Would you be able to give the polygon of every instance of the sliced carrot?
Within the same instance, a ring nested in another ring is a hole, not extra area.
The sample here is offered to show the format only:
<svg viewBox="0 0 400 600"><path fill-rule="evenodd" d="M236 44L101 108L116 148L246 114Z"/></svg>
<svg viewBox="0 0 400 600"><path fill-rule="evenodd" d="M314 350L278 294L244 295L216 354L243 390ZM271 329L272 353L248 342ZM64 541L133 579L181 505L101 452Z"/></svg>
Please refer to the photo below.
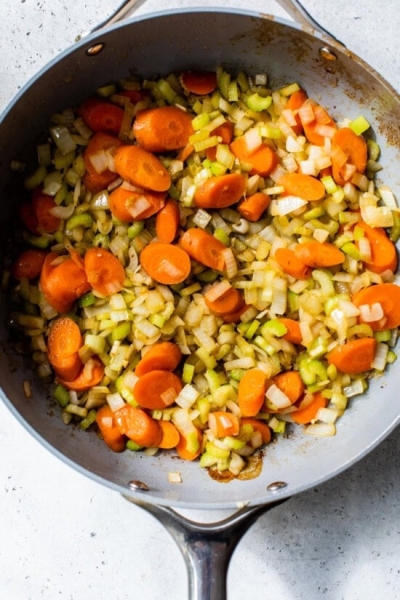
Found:
<svg viewBox="0 0 400 600"><path fill-rule="evenodd" d="M117 92L118 97L119 96L127 97L131 103L135 104L149 96L148 92L144 90L121 90Z"/></svg>
<svg viewBox="0 0 400 600"><path fill-rule="evenodd" d="M162 439L163 433L160 425L158 421L154 419L142 409L129 404L125 404L114 413L116 423L121 433L141 446L146 447L158 447Z"/></svg>
<svg viewBox="0 0 400 600"><path fill-rule="evenodd" d="M247 417L243 417L240 421L240 425L251 425L254 431L261 433L263 444L268 444L271 440L271 430L269 426L264 422L260 420L253 418Z"/></svg>
<svg viewBox="0 0 400 600"><path fill-rule="evenodd" d="M75 379L71 380L66 380L58 377L58 382L68 389L79 392L86 391L97 385L102 381L104 374L104 365L97 357L93 356L84 364L83 368Z"/></svg>
<svg viewBox="0 0 400 600"><path fill-rule="evenodd" d="M234 414L226 411L214 411L209 413L208 419L208 423L212 434L217 438L228 436L234 436L238 434L240 428L239 421L238 417Z"/></svg>
<svg viewBox="0 0 400 600"><path fill-rule="evenodd" d="M135 384L133 390L134 397L138 404L143 408L154 410L155 409L163 409L174 404L176 397L182 389L182 383L180 378L173 372L159 369L154 369L141 376Z"/></svg>
<svg viewBox="0 0 400 600"><path fill-rule="evenodd" d="M122 289L125 279L125 272L123 267L117 257L108 250L103 248L92 247L87 250L84 257L84 267L88 281L94 290L105 296L118 293Z"/></svg>
<svg viewBox="0 0 400 600"><path fill-rule="evenodd" d="M121 452L125 450L126 444L126 436L122 434L116 422L115 415L109 406L105 405L98 409L96 415L96 421L104 441L111 450L115 452Z"/></svg>
<svg viewBox="0 0 400 600"><path fill-rule="evenodd" d="M123 145L116 149L114 156L114 166L118 175L131 184L138 187L158 192L164 192L171 186L171 177L167 170L157 157L140 146L134 145Z"/></svg>
<svg viewBox="0 0 400 600"><path fill-rule="evenodd" d="M206 95L211 93L217 88L217 77L215 72L207 71L200 71L195 70L191 71L186 71L181 74L180 80L183 87L187 92L197 95Z"/></svg>
<svg viewBox="0 0 400 600"><path fill-rule="evenodd" d="M308 123L303 123L304 134L309 142L314 145L323 146L325 142L325 138L316 131L316 127L319 122L316 118L314 120ZM306 101L311 103L315 114L323 114L324 116L323 124L336 129L336 124L325 109L314 101L310 99Z"/></svg>
<svg viewBox="0 0 400 600"><path fill-rule="evenodd" d="M190 136L194 133L192 125L192 116L187 112L175 106L166 106L162 107L148 109L138 112L133 127L133 131L138 144L147 151L159 153L175 150L182 148L188 144Z"/></svg>
<svg viewBox="0 0 400 600"><path fill-rule="evenodd" d="M29 201L24 201L19 205L18 210L18 214L19 218L22 222L26 229L35 235L38 235L38 221L31 202Z"/></svg>
<svg viewBox="0 0 400 600"><path fill-rule="evenodd" d="M217 136L221 139L220 143L225 144L230 144L233 138L234 130L234 123L230 121L226 121L220 125L212 131L212 136ZM212 161L215 161L217 149L215 145L214 147L206 148L205 153L207 158Z"/></svg>
<svg viewBox="0 0 400 600"><path fill-rule="evenodd" d="M288 397L292 404L293 404L303 395L305 388L303 381L300 376L298 371L291 370L280 373L272 378L272 382Z"/></svg>
<svg viewBox="0 0 400 600"><path fill-rule="evenodd" d="M264 404L266 387L266 376L264 372L257 368L253 368L246 371L239 383L238 390L238 403L242 416L247 417L252 417L258 414Z"/></svg>
<svg viewBox="0 0 400 600"><path fill-rule="evenodd" d="M61 223L61 219L55 216L50 211L57 206L53 198L49 195L43 193L40 189L35 189L32 194L32 207L37 219L37 228L39 232L52 233L58 230Z"/></svg>
<svg viewBox="0 0 400 600"><path fill-rule="evenodd" d="M239 205L237 209L240 214L248 221L255 222L259 220L263 214L270 204L271 200L269 196L261 192L256 192L243 200Z"/></svg>
<svg viewBox="0 0 400 600"><path fill-rule="evenodd" d="M180 440L180 436L179 432L173 423L169 421L161 420L159 422L162 432L162 436L161 440L158 445L159 448L164 449L170 449L175 448L178 444Z"/></svg>
<svg viewBox="0 0 400 600"><path fill-rule="evenodd" d="M246 142L245 136L242 136L235 139L230 145L231 152L241 161L247 163L253 167L250 172L251 176L257 174L263 177L268 176L276 167L279 161L278 156L275 151L265 144L260 145L255 151L249 151Z"/></svg>
<svg viewBox="0 0 400 600"><path fill-rule="evenodd" d="M29 249L22 252L14 262L11 268L11 273L14 278L19 280L25 277L30 280L34 279L40 275L43 264L46 257L46 252L36 249Z"/></svg>
<svg viewBox="0 0 400 600"><path fill-rule="evenodd" d="M149 218L162 209L165 204L166 192L153 192L145 189L141 192L129 190L121 186L112 191L109 195L109 207L114 217L123 222L133 222Z"/></svg>
<svg viewBox="0 0 400 600"><path fill-rule="evenodd" d="M308 201L317 201L322 199L326 194L325 188L322 182L318 179L309 175L295 172L296 173L287 173L278 180L277 184L284 187L286 194L296 196Z"/></svg>
<svg viewBox="0 0 400 600"><path fill-rule="evenodd" d="M352 340L337 346L327 354L328 363L333 365L340 371L347 374L355 374L362 373L371 369L373 360L375 356L377 341L373 338L366 337Z"/></svg>
<svg viewBox="0 0 400 600"><path fill-rule="evenodd" d="M302 89L295 91L289 98L285 107L293 111L295 119L297 124L291 127L296 135L300 135L303 131L303 127L300 118L298 114L298 110L304 103L308 98L307 93Z"/></svg>
<svg viewBox="0 0 400 600"><path fill-rule="evenodd" d="M170 243L174 241L178 233L180 222L180 211L178 203L170 197L158 213L157 212L155 223L157 237L159 241L166 243Z"/></svg>
<svg viewBox="0 0 400 600"><path fill-rule="evenodd" d="M124 110L108 101L100 98L89 98L81 104L78 110L78 114L92 131L96 132L100 131L118 135L120 131L124 115Z"/></svg>
<svg viewBox="0 0 400 600"><path fill-rule="evenodd" d="M191 461L196 459L200 454L202 446L202 442L203 436L202 432L197 428L197 440L198 444L196 449L194 451L189 447L188 449L188 441L184 435L180 434L180 439L178 445L176 446L176 450L179 457L185 460L189 460Z"/></svg>
<svg viewBox="0 0 400 600"><path fill-rule="evenodd" d="M230 173L225 175L214 176L208 179L197 187L194 196L194 202L196 206L203 208L213 208L217 209L227 207L238 202L245 192L246 188L246 180L243 175L236 173Z"/></svg>
<svg viewBox="0 0 400 600"><path fill-rule="evenodd" d="M296 255L295 251L289 248L278 248L275 253L274 257L283 271L289 275L298 279L308 279L311 274L310 268L305 265Z"/></svg>
<svg viewBox="0 0 400 600"><path fill-rule="evenodd" d="M194 145L189 143L189 144L180 149L177 155L177 160L184 162L189 158L194 151Z"/></svg>
<svg viewBox="0 0 400 600"><path fill-rule="evenodd" d="M372 306L375 304L380 304L382 308L384 315L382 320L367 323L376 331L387 329L393 329L400 326L400 286L393 283L384 283L378 284L362 289L354 294L351 301L358 307L365 305ZM358 319L362 322L361 315Z"/></svg>
<svg viewBox="0 0 400 600"><path fill-rule="evenodd" d="M161 242L152 242L146 246L140 253L139 260L141 265L148 275L158 282L167 285L172 285L183 282L189 276L191 268L191 263L188 253L183 249L178 246Z"/></svg>
<svg viewBox="0 0 400 600"><path fill-rule="evenodd" d="M334 245L327 242L320 242L316 240L311 240L311 241L298 244L295 249L296 257L305 265L313 268L335 266L344 263L345 256L343 252Z"/></svg>
<svg viewBox="0 0 400 600"><path fill-rule="evenodd" d="M110 151L110 152L121 144L120 140L116 137L103 132L96 132L90 139L88 144L83 154L86 168L86 172L82 179L84 184L88 190L94 193L105 189L117 178L117 174L108 169L98 173L89 158L103 151Z"/></svg>
<svg viewBox="0 0 400 600"><path fill-rule="evenodd" d="M180 239L180 246L186 251L189 256L198 262L212 269L220 271L224 269L225 262L223 254L227 247L219 240L202 229L198 228L188 228Z"/></svg>
<svg viewBox="0 0 400 600"><path fill-rule="evenodd" d="M244 303L242 306L235 311L230 313L226 313L221 316L222 320L226 323L235 323L239 322L242 315L249 309L249 305L248 305Z"/></svg>
<svg viewBox="0 0 400 600"><path fill-rule="evenodd" d="M365 266L371 271L377 273L381 273L387 270L394 272L397 270L398 262L396 247L394 243L390 239L383 228L376 227L376 228L371 227L361 220L355 225L355 230L361 230L370 243L371 253L371 262L364 262Z"/></svg>
<svg viewBox="0 0 400 600"><path fill-rule="evenodd" d="M281 338L284 339L294 344L302 344L303 339L299 322L293 319L282 317L278 319L280 323L284 325L287 331Z"/></svg>
<svg viewBox="0 0 400 600"><path fill-rule="evenodd" d="M327 408L328 400L321 395L321 393L316 392L312 401L307 407L301 409L301 408L291 413L294 422L298 424L307 424L315 419L320 408Z"/></svg>
<svg viewBox="0 0 400 600"><path fill-rule="evenodd" d="M347 127L343 127L336 131L332 139L332 148L337 146L346 154L349 163L355 166L357 172L364 173L367 164L368 154L367 144L364 138L360 135L355 134L351 128ZM332 156L333 176L336 182L340 185L344 185L346 179L343 174L343 170L342 165L337 164L334 160L334 152Z"/></svg>
<svg viewBox="0 0 400 600"><path fill-rule="evenodd" d="M222 316L227 314L231 314L241 309L244 304L244 300L242 294L237 288L229 287L226 291L216 298L210 299L207 292L205 293L204 298L206 304L209 309L218 316Z"/></svg>
<svg viewBox="0 0 400 600"><path fill-rule="evenodd" d="M136 375L140 377L153 370L157 370L174 371L178 366L182 357L181 349L173 342L166 341L156 343L147 350L138 363L135 369Z"/></svg>
<svg viewBox="0 0 400 600"><path fill-rule="evenodd" d="M58 376L66 380L72 380L77 377L82 368L82 363L79 357L78 351L83 346L83 339L79 327L76 322L67 316L63 316L55 320L50 327L47 342L47 351L49 361Z"/></svg>
<svg viewBox="0 0 400 600"><path fill-rule="evenodd" d="M43 264L40 277L40 284L41 290L47 301L58 313L65 313L71 310L73 302L85 293L90 290L90 286L84 270L80 268L72 258L66 258L60 263L60 257L54 253L49 253L46 257Z"/></svg>

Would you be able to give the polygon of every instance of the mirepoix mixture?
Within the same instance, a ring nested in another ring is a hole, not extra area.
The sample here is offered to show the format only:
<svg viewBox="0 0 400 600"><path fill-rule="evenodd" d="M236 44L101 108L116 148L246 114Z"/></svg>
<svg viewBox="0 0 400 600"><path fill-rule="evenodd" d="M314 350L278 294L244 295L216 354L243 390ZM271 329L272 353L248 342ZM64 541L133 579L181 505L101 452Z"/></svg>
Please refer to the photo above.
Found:
<svg viewBox="0 0 400 600"><path fill-rule="evenodd" d="M394 359L400 321L400 286L395 283L400 216L393 192L378 180L380 150L366 117L356 114L338 121L297 82L271 90L265 74L228 73L221 66L214 72L187 71L152 80L132 77L102 87L81 104L49 117L49 127L37 148L38 168L20 175L25 199L19 204L13 256L3 275L3 284L11 286L14 307L9 320L16 334L18 347L32 356L39 377L52 384L54 399L62 408L63 421L96 432L114 452L172 452L187 460L199 459L200 466L238 476L256 450L296 428L315 436L335 436L337 422L356 395L364 394L371 377L381 374ZM15 161L11 167L23 171L23 165Z"/></svg>

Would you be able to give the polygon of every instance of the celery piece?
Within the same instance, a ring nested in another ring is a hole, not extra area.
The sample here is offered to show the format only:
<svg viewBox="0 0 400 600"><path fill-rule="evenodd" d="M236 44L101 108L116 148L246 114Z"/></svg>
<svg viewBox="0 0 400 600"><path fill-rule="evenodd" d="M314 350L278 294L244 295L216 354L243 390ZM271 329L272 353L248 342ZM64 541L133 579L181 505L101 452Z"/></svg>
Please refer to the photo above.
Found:
<svg viewBox="0 0 400 600"><path fill-rule="evenodd" d="M246 92L250 89L248 77L246 73L242 71L240 71L237 76L237 82L241 91L242 92Z"/></svg>
<svg viewBox="0 0 400 600"><path fill-rule="evenodd" d="M236 438L238 437L226 436L221 441L232 450L236 451L241 449L246 445L246 441Z"/></svg>
<svg viewBox="0 0 400 600"><path fill-rule="evenodd" d="M108 248L109 246L109 235L105 234L98 233L94 238L92 242L92 246L97 247Z"/></svg>
<svg viewBox="0 0 400 600"><path fill-rule="evenodd" d="M58 205L62 204L65 200L67 195L68 190L67 185L63 182L60 188L54 197L54 202Z"/></svg>
<svg viewBox="0 0 400 600"><path fill-rule="evenodd" d="M391 340L391 330L382 330L380 331L375 331L374 334L374 338L375 338L377 342L387 342Z"/></svg>
<svg viewBox="0 0 400 600"><path fill-rule="evenodd" d="M276 434L284 434L286 430L286 422L284 421L279 420L275 417L273 417L269 422L268 424L273 432Z"/></svg>
<svg viewBox="0 0 400 600"><path fill-rule="evenodd" d="M221 95L219 91L215 90L217 91L214 91L211 97L211 105L213 109L218 109L219 107Z"/></svg>
<svg viewBox="0 0 400 600"><path fill-rule="evenodd" d="M41 165L31 174L25 179L24 184L26 190L32 190L40 185L44 180L47 174L47 170L45 166Z"/></svg>
<svg viewBox="0 0 400 600"><path fill-rule="evenodd" d="M281 337L287 333L287 328L277 319L272 319L263 324L261 328L261 334L265 333L270 336Z"/></svg>
<svg viewBox="0 0 400 600"><path fill-rule="evenodd" d="M96 92L98 96L107 98L108 97L112 95L117 93L117 89L115 84L113 83L114 84L110 84L102 86L98 88L97 88Z"/></svg>
<svg viewBox="0 0 400 600"><path fill-rule="evenodd" d="M221 384L220 379L217 372L216 372L212 369L207 369L204 375L208 383L210 391L212 392L217 391Z"/></svg>
<svg viewBox="0 0 400 600"><path fill-rule="evenodd" d="M229 96L229 89L231 78L230 74L222 70L221 71L220 75L219 73L218 82L218 86L221 93L223 97L227 100L228 100Z"/></svg>
<svg viewBox="0 0 400 600"><path fill-rule="evenodd" d="M229 83L228 92L228 101L231 102L237 102L239 98L238 90L238 86L236 81L232 81Z"/></svg>
<svg viewBox="0 0 400 600"><path fill-rule="evenodd" d="M206 452L210 455L218 459L221 458L228 458L230 454L230 450L229 449L219 448L221 447L215 445L211 442L207 442L206 445Z"/></svg>
<svg viewBox="0 0 400 600"><path fill-rule="evenodd" d="M208 353L206 349L203 347L199 347L195 352L196 356L203 362L207 369L214 369L217 363L216 359Z"/></svg>
<svg viewBox="0 0 400 600"><path fill-rule="evenodd" d="M206 269L208 270L203 271L200 273L196 274L196 278L202 282L205 283L210 283L214 282L217 278L218 277L218 273L210 269Z"/></svg>
<svg viewBox="0 0 400 600"><path fill-rule="evenodd" d="M84 212L82 213L73 215L67 220L66 225L66 229L69 230L73 229L76 227L80 227L82 226L86 228L90 228L93 224L93 219L92 215L88 212Z"/></svg>
<svg viewBox="0 0 400 600"><path fill-rule="evenodd" d="M57 171L61 171L66 168L70 166L73 162L75 158L75 151L73 150L63 155L60 150L56 149L53 162L55 167Z"/></svg>
<svg viewBox="0 0 400 600"><path fill-rule="evenodd" d="M200 130L210 123L210 118L209 113L202 113L192 119L192 125L194 130Z"/></svg>
<svg viewBox="0 0 400 600"><path fill-rule="evenodd" d="M230 378L234 380L235 381L239 382L242 378L245 373L245 370L241 369L234 369L230 370Z"/></svg>
<svg viewBox="0 0 400 600"><path fill-rule="evenodd" d="M23 302L24 313L31 316L38 316L38 309L36 305L29 301L29 299L28 299Z"/></svg>
<svg viewBox="0 0 400 600"><path fill-rule="evenodd" d="M186 362L183 367L182 376L182 380L185 384L189 384L192 382L195 370L194 365L190 364Z"/></svg>
<svg viewBox="0 0 400 600"><path fill-rule="evenodd" d="M142 447L132 440L128 440L126 443L126 449L130 450L131 451L139 451L143 448Z"/></svg>
<svg viewBox="0 0 400 600"><path fill-rule="evenodd" d="M179 200L180 198L180 193L176 186L172 184L169 189L168 192L169 196L173 199L175 200Z"/></svg>
<svg viewBox="0 0 400 600"><path fill-rule="evenodd" d="M154 325L160 329L164 326L166 319L165 317L157 313L158 314L153 314L148 317L148 319L150 322L150 323Z"/></svg>
<svg viewBox="0 0 400 600"><path fill-rule="evenodd" d="M200 467L207 468L209 468L217 464L218 459L213 454L206 452L205 452L201 455L200 460Z"/></svg>
<svg viewBox="0 0 400 600"><path fill-rule="evenodd" d="M94 296L93 292L89 292L80 297L79 302L79 306L83 308L89 306L91 306L96 301L96 297Z"/></svg>
<svg viewBox="0 0 400 600"><path fill-rule="evenodd" d="M361 256L359 251L356 245L352 242L346 242L340 249L347 255L356 260L359 261L361 260Z"/></svg>
<svg viewBox="0 0 400 600"><path fill-rule="evenodd" d="M112 330L111 337L112 342L126 338L131 332L131 324L128 320L120 323Z"/></svg>
<svg viewBox="0 0 400 600"><path fill-rule="evenodd" d="M393 219L393 226L391 227L389 236L391 241L395 243L399 240L400 236L400 214L396 211L392 211Z"/></svg>
<svg viewBox="0 0 400 600"><path fill-rule="evenodd" d="M97 411L94 409L90 409L86 417L85 416L79 424L79 428L86 430L96 421L96 417Z"/></svg>
<svg viewBox="0 0 400 600"><path fill-rule="evenodd" d="M268 109L272 102L272 96L268 96L264 97L256 92L246 97L245 102L248 108L256 112L260 112Z"/></svg>
<svg viewBox="0 0 400 600"><path fill-rule="evenodd" d="M28 243L36 248L45 249L49 246L53 238L53 237L49 235L33 236L35 235L26 234L28 235L24 235L25 238Z"/></svg>
<svg viewBox="0 0 400 600"><path fill-rule="evenodd" d="M70 400L70 395L68 390L60 384L58 384L54 390L53 392L53 396L54 398L62 408L64 408L69 404Z"/></svg>
<svg viewBox="0 0 400 600"><path fill-rule="evenodd" d="M307 221L310 221L314 219L317 219L325 214L325 209L321 206L320 206L312 209L311 209L302 215L302 218Z"/></svg>
<svg viewBox="0 0 400 600"><path fill-rule="evenodd" d="M299 363L299 369L300 375L304 383L308 386L314 385L318 381L324 381L328 379L327 370L324 364L320 361L316 359L308 358L301 359Z"/></svg>
<svg viewBox="0 0 400 600"><path fill-rule="evenodd" d="M82 178L85 174L86 170L86 166L85 161L82 155L78 155L74 160L72 164L73 170Z"/></svg>
<svg viewBox="0 0 400 600"><path fill-rule="evenodd" d="M169 104L173 104L176 96L177 95L175 91L168 82L167 80L161 78L157 83L157 87L161 95Z"/></svg>
<svg viewBox="0 0 400 600"><path fill-rule="evenodd" d="M228 247L230 244L229 236L225 229L219 228L217 227L214 231L214 237L220 241L226 246Z"/></svg>
<svg viewBox="0 0 400 600"><path fill-rule="evenodd" d="M211 163L210 168L211 172L214 176L218 176L223 175L226 173L227 169L226 167L218 162L217 163L216 161Z"/></svg>
<svg viewBox="0 0 400 600"><path fill-rule="evenodd" d="M387 355L386 360L387 364L392 364L397 360L397 356L396 353L391 350L390 349Z"/></svg>
<svg viewBox="0 0 400 600"><path fill-rule="evenodd" d="M368 139L367 144L368 151L368 155L369 159L373 161L377 161L379 157L380 153L380 147L378 143L374 140L370 139Z"/></svg>
<svg viewBox="0 0 400 600"><path fill-rule="evenodd" d="M353 131L356 135L360 135L366 131L370 128L370 124L364 116L360 115L349 123L349 128L353 130Z"/></svg>
<svg viewBox="0 0 400 600"><path fill-rule="evenodd" d="M244 334L244 337L249 340L253 338L253 337L256 333L259 327L260 323L259 321L255 320L250 323L246 323L246 325L248 325L247 329Z"/></svg>

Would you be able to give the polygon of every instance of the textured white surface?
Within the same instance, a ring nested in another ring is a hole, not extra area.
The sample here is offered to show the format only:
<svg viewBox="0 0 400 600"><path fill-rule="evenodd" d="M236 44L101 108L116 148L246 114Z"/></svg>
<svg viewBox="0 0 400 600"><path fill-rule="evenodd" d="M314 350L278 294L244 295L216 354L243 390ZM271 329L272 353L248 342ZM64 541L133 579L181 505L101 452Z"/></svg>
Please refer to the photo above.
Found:
<svg viewBox="0 0 400 600"><path fill-rule="evenodd" d="M155 520L114 493L95 484L61 463L34 441L0 403L0 599L5 600L127 600L132 597L150 600L184 600L187 582L183 559L171 538ZM378 449L350 470L324 485L297 496L259 519L242 540L232 559L228 580L228 600L264 600L269 597L278 600L363 600L376 599L394 600L400 597L400 444L396 430ZM0 35L2 54L0 66L0 111L26 81L59 52L73 43L77 35L83 34L113 11L120 0L75 1L57 0L3 0L0 4ZM304 5L318 21L384 76L396 89L400 90L399 30L400 18L397 0L333 0L306 0ZM201 2L148 0L140 9L141 13L190 5L221 6L226 2L205 1ZM285 12L271 0L230 0L229 5L285 16Z"/></svg>

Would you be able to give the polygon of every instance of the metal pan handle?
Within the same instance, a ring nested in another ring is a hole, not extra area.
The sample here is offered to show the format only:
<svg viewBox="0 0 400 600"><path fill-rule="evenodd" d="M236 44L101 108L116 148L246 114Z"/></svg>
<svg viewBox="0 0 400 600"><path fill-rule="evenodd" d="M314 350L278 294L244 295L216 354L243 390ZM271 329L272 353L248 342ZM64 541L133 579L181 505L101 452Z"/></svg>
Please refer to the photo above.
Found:
<svg viewBox="0 0 400 600"><path fill-rule="evenodd" d="M127 496L123 496L128 500L147 511L157 519L171 535L177 544L184 558L188 574L189 590L188 600L225 600L227 573L230 559L239 541L259 516L285 501L281 500L269 504L253 507L244 507L229 517L214 523L199 523L188 519L171 508L142 502Z"/></svg>
<svg viewBox="0 0 400 600"><path fill-rule="evenodd" d="M275 0L298 24L310 27L334 41L342 46L345 45L337 39L337 38L319 24L308 12L298 0ZM92 33L118 22L127 16L131 16L136 10L146 2L146 0L125 0L115 11L112 15L92 29Z"/></svg>

